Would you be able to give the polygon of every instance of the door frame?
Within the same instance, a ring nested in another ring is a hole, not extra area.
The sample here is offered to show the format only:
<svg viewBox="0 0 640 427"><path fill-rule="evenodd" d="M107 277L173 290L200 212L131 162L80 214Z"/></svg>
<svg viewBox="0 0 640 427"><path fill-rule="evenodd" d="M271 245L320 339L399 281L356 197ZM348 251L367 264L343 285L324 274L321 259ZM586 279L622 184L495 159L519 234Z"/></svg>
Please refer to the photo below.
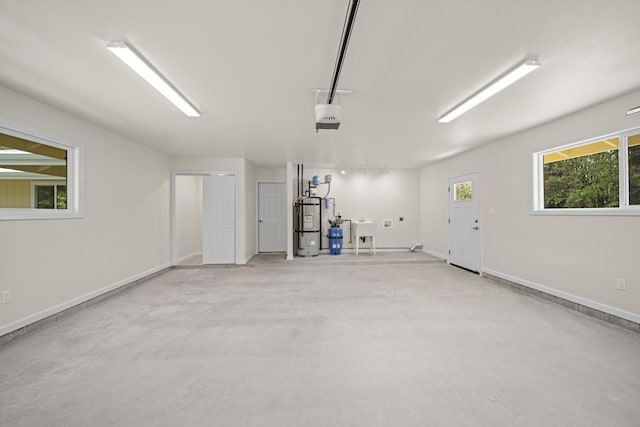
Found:
<svg viewBox="0 0 640 427"><path fill-rule="evenodd" d="M194 171L190 170L171 171L170 189L171 197L170 216L171 233L170 240L170 248L171 266L178 266L177 241L176 206L176 176L182 175L191 176L229 175L234 177L234 241L234 254L235 264L239 263L238 251L239 233L239 195L238 176L236 171L221 170L215 171L198 170Z"/></svg>
<svg viewBox="0 0 640 427"><path fill-rule="evenodd" d="M474 198L477 204L477 213L480 226L479 233L479 265L477 273L482 277L483 265L483 232L484 224L482 218L482 200L481 191L480 172L472 172L448 178L448 189L447 193L448 211L448 222L447 227L448 247L447 264L451 265L451 251L452 245L451 226L450 222L452 211L452 201L453 183L459 181L468 180L475 177L477 189L477 198ZM476 190L474 190L474 195L476 194Z"/></svg>
<svg viewBox="0 0 640 427"><path fill-rule="evenodd" d="M255 196L255 216L256 220L255 237L255 254L261 253L259 251L259 183L274 183L283 184L285 187L285 200L286 198L287 184L287 180L269 179L256 179ZM285 227L287 227L289 223L285 222ZM283 253L287 253L286 247ZM289 238L286 235L285 240ZM285 205L285 213L287 208ZM287 221L287 218L284 219Z"/></svg>

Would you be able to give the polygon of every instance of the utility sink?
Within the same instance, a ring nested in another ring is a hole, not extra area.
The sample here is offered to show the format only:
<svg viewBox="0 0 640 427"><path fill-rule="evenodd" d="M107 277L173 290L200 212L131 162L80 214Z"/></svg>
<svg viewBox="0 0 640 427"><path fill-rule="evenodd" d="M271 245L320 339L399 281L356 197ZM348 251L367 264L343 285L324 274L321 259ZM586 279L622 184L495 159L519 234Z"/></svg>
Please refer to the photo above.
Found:
<svg viewBox="0 0 640 427"><path fill-rule="evenodd" d="M353 232L356 237L365 236L375 236L377 227L377 223L372 221L365 220L365 221L352 221Z"/></svg>
<svg viewBox="0 0 640 427"><path fill-rule="evenodd" d="M360 221L353 221L352 224L355 241L355 254L358 255L359 251L360 241L360 237L366 236L370 237L371 245L371 250L375 256L375 236L377 228L376 222L370 221L362 220Z"/></svg>

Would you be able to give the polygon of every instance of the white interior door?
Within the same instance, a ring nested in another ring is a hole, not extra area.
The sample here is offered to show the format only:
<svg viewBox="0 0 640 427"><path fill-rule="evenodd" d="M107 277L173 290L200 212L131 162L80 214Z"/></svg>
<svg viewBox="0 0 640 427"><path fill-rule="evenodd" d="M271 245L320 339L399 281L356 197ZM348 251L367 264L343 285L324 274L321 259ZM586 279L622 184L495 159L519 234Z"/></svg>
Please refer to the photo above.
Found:
<svg viewBox="0 0 640 427"><path fill-rule="evenodd" d="M449 202L450 208L449 231L450 263L478 273L481 267L481 244L480 221L480 203L479 180L478 173L455 178L449 180Z"/></svg>
<svg viewBox="0 0 640 427"><path fill-rule="evenodd" d="M211 175L203 177L203 213L202 217L203 249L203 264L235 264L235 177L231 175Z"/></svg>
<svg viewBox="0 0 640 427"><path fill-rule="evenodd" d="M285 252L287 248L286 234L286 188L285 183L258 183L258 252Z"/></svg>

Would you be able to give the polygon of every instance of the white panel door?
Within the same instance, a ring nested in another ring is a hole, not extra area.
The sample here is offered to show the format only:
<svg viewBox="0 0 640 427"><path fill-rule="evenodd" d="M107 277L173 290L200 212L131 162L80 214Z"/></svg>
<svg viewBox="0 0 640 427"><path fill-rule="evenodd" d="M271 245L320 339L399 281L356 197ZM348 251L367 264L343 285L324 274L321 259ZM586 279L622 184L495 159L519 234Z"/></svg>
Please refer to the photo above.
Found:
<svg viewBox="0 0 640 427"><path fill-rule="evenodd" d="M286 187L285 183L258 183L258 244L259 252L285 252L287 248L286 215Z"/></svg>
<svg viewBox="0 0 640 427"><path fill-rule="evenodd" d="M449 202L450 208L449 231L450 263L478 273L481 267L481 249L480 216L479 183L478 173L466 176L450 179L449 184Z"/></svg>
<svg viewBox="0 0 640 427"><path fill-rule="evenodd" d="M203 264L235 264L235 177L231 175L212 175L203 177L203 214L202 221L203 243Z"/></svg>

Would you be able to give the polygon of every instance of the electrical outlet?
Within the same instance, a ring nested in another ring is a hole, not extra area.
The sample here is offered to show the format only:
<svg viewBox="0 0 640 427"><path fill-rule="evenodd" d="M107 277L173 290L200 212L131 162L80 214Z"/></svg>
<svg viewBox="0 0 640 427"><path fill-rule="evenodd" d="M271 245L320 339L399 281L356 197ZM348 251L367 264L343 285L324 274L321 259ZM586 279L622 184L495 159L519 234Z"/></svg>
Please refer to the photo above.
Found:
<svg viewBox="0 0 640 427"><path fill-rule="evenodd" d="M616 289L619 290L626 290L626 280L622 278L618 278L616 282Z"/></svg>
<svg viewBox="0 0 640 427"><path fill-rule="evenodd" d="M0 298L0 302L1 304L5 304L11 302L12 299L11 290L3 290L1 293Z"/></svg>

